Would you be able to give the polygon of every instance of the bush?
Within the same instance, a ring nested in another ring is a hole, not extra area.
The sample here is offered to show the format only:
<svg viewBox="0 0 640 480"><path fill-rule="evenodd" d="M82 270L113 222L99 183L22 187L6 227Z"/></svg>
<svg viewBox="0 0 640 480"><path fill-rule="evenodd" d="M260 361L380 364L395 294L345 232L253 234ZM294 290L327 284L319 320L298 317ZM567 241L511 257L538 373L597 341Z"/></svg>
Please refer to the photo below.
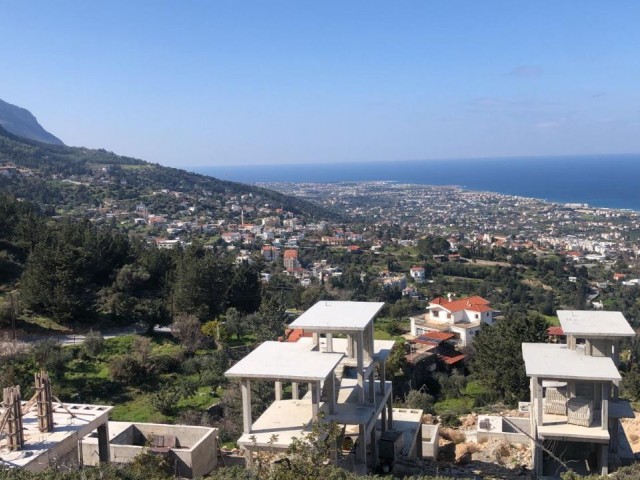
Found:
<svg viewBox="0 0 640 480"><path fill-rule="evenodd" d="M433 409L434 397L422 389L420 390L410 390L405 397L405 404L406 408L415 409L420 409L425 411L425 413L433 413Z"/></svg>
<svg viewBox="0 0 640 480"><path fill-rule="evenodd" d="M141 366L138 360L131 354L125 355L117 355L112 358L109 363L109 370L111 378L115 381L122 383L126 385L130 385L137 381L139 376L142 372Z"/></svg>
<svg viewBox="0 0 640 480"><path fill-rule="evenodd" d="M444 412L440 417L440 421L443 426L455 428L460 426L461 422L459 418L455 413L451 412Z"/></svg>
<svg viewBox="0 0 640 480"><path fill-rule="evenodd" d="M82 347L83 351L87 356L91 357L95 357L103 351L104 347L104 338L100 332L91 330L86 334Z"/></svg>
<svg viewBox="0 0 640 480"><path fill-rule="evenodd" d="M63 350L62 345L57 341L53 339L47 339L34 344L32 351L34 361L37 367L48 371L53 377L60 378L64 375L67 365L71 358L71 352Z"/></svg>

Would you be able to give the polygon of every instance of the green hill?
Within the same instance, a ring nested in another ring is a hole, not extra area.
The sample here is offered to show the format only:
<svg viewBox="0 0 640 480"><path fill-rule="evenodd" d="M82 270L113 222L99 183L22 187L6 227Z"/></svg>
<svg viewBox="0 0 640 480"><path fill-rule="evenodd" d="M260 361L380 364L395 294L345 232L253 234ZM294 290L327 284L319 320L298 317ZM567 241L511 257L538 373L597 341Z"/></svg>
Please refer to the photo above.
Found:
<svg viewBox="0 0 640 480"><path fill-rule="evenodd" d="M162 209L177 209L166 196L156 196L157 192L171 192L175 200L180 192L197 200L199 209L205 209L214 215L227 203L241 197L243 206L280 208L311 219L339 219L340 215L316 204L269 190L235 182L221 180L211 177L115 154L102 149L92 149L45 143L23 138L0 126L0 191L27 200L32 201L61 213L80 208L98 207L108 201L117 202L120 208L127 209L140 202L162 203Z"/></svg>

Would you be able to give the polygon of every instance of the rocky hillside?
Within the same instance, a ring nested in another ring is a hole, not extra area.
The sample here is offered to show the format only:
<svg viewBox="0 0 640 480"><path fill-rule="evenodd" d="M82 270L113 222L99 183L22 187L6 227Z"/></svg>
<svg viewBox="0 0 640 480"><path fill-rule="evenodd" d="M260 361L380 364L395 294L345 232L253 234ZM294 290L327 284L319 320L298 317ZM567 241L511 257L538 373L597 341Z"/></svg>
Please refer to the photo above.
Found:
<svg viewBox="0 0 640 480"><path fill-rule="evenodd" d="M38 122L35 116L29 111L25 109L6 102L0 99L0 125L9 132L23 138L56 145L63 145L62 141L44 129Z"/></svg>

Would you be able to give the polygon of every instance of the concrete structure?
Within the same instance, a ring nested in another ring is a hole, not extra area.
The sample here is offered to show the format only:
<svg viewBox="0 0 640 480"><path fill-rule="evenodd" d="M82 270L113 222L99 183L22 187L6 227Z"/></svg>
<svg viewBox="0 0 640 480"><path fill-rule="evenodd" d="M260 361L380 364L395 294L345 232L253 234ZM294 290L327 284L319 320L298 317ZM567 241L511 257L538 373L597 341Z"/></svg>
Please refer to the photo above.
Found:
<svg viewBox="0 0 640 480"><path fill-rule="evenodd" d="M614 463L618 460L619 444L619 418L634 417L629 403L618 399L618 385L621 378L617 368L620 338L636 335L620 312L584 311L557 311L563 331L567 336L567 344L542 344L522 343L522 350L527 375L531 380L530 429L532 437L536 439L532 444L534 468L537 475L558 474L558 465L554 463L553 454L563 460L587 460L582 464L589 465L589 470L604 474L608 472L610 462Z"/></svg>
<svg viewBox="0 0 640 480"><path fill-rule="evenodd" d="M487 300L478 296L469 297L452 300L450 295L448 299L439 297L432 300L427 308L427 313L410 318L411 324L411 334L416 336L435 331L452 333L456 336L455 343L461 347L470 345L474 337L479 331L482 323L493 324L493 316L494 312Z"/></svg>
<svg viewBox="0 0 640 480"><path fill-rule="evenodd" d="M411 277L418 283L421 283L425 281L425 270L423 267L413 266L415 267L411 267L410 272Z"/></svg>
<svg viewBox="0 0 640 480"><path fill-rule="evenodd" d="M133 460L136 456L145 451L153 451L164 454L167 461L177 475L183 478L198 478L206 475L216 468L217 462L217 429L197 426L118 422L109 422L109 448L111 461L115 463L127 463ZM83 440L81 446L81 453L84 464L89 465L95 465L99 462L97 431L93 433Z"/></svg>
<svg viewBox="0 0 640 480"><path fill-rule="evenodd" d="M477 441L481 443L491 440L498 440L510 443L528 443L530 440L530 418L496 416L486 415L479 415L477 423Z"/></svg>
<svg viewBox="0 0 640 480"><path fill-rule="evenodd" d="M0 466L20 468L35 472L42 471L53 465L77 464L79 460L78 455L78 446L84 437L95 431L97 450L97 461L109 462L108 433L108 415L112 407L106 406L79 404L65 404L53 403L53 429L48 432L41 431L38 427L38 413L36 405L23 402L22 410L23 414L22 419L24 438L24 445L20 450L8 451L6 447L6 440L0 435ZM0 408L0 418L4 412Z"/></svg>
<svg viewBox="0 0 640 480"><path fill-rule="evenodd" d="M334 422L342 426L343 435L356 437L355 464L373 467L377 464L377 426L382 433L396 426L406 431L408 423L412 425L414 439L419 429L410 418L406 425L399 421L396 425L393 416L391 382L386 380L384 363L394 345L394 341L378 341L373 339L373 320L384 304L369 302L320 301L304 313L289 326L312 336L301 336L296 343L265 342L226 372L226 376L239 379L242 385L244 433L237 442L246 452L248 464L252 462L252 452L267 449L286 450L294 438L303 438L311 432L314 422L319 421ZM275 382L275 400L255 422L251 413L251 382L260 380ZM285 383L291 386L291 398L284 398ZM307 384L307 393L301 397L300 384Z"/></svg>

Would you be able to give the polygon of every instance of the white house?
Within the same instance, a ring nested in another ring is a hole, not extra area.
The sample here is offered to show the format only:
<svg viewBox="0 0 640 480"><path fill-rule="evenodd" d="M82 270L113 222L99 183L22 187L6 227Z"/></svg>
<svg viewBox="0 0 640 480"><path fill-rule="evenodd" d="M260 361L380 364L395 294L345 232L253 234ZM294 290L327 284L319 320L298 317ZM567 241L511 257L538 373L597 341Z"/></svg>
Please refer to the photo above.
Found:
<svg viewBox="0 0 640 480"><path fill-rule="evenodd" d="M413 266L415 267L411 267L410 272L411 277L416 281L416 282L421 283L425 281L425 270L423 267Z"/></svg>
<svg viewBox="0 0 640 480"><path fill-rule="evenodd" d="M458 345L463 347L469 345L480 329L481 323L492 324L494 312L487 300L479 296L475 296L452 300L450 296L446 299L439 297L431 301L425 314L409 318L411 322L411 334L417 336L433 331L445 331L455 334Z"/></svg>

